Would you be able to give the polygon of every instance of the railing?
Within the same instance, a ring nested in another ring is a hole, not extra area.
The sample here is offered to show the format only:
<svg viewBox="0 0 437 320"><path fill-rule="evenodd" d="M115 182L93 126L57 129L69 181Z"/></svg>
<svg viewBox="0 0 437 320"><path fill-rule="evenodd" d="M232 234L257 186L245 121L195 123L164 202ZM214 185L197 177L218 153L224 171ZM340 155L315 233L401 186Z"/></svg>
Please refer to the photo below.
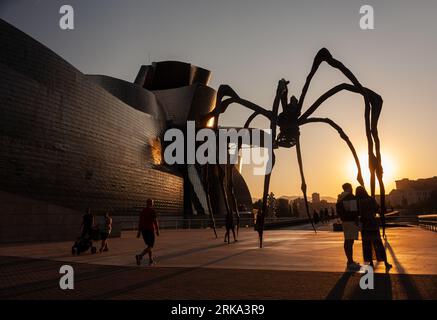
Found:
<svg viewBox="0 0 437 320"><path fill-rule="evenodd" d="M433 214L429 215L422 215L418 216L418 225L421 227L434 232L437 232L437 214Z"/></svg>
<svg viewBox="0 0 437 320"><path fill-rule="evenodd" d="M389 225L417 225L418 223L418 219L417 215L413 215L403 214L400 211L396 210L385 214L385 223ZM380 219L379 215L378 214L378 219Z"/></svg>
<svg viewBox="0 0 437 320"><path fill-rule="evenodd" d="M161 229L199 229L212 228L212 222L209 217L193 218L178 218L162 217L158 219L159 225ZM294 224L299 223L304 223L307 219L300 219L293 217L265 217L265 227L280 225ZM138 229L138 216L119 216L118 219L121 223L122 230L126 231ZM240 228L253 228L255 222L253 218L244 216L240 218ZM215 218L215 223L217 229L225 226L227 220L223 217ZM236 223L236 219L234 217L234 223Z"/></svg>
<svg viewBox="0 0 437 320"><path fill-rule="evenodd" d="M391 224L399 224L416 225L425 229L432 231L437 232L437 214L427 214L425 215L398 215L386 216L386 223Z"/></svg>
<svg viewBox="0 0 437 320"><path fill-rule="evenodd" d="M414 215L410 216L387 216L385 217L385 221L386 223L403 224L412 224L417 225L418 223L418 217Z"/></svg>

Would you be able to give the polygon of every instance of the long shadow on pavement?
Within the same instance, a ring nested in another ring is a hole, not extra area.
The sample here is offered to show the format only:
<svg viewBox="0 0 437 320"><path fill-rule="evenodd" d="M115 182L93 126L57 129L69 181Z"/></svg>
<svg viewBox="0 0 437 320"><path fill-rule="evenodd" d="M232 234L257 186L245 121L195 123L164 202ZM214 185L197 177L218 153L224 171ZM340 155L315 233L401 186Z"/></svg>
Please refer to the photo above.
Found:
<svg viewBox="0 0 437 320"><path fill-rule="evenodd" d="M230 258L236 256L243 254L248 251L250 251L253 249L248 249L250 250L246 250L214 260L199 266L186 268L182 269L183 270L178 269L174 272L148 280L115 290L107 292L103 294L92 297L89 299L111 299L121 294L143 288L144 287L149 286L156 283L176 277L179 277L200 268L205 267Z"/></svg>

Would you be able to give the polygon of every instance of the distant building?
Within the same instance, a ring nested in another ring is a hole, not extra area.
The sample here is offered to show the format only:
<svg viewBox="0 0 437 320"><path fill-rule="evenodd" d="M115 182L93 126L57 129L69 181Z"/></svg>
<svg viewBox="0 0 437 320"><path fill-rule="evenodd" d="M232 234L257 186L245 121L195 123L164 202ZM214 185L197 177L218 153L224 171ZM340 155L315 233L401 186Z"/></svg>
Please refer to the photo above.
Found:
<svg viewBox="0 0 437 320"><path fill-rule="evenodd" d="M277 216L280 217L288 217L292 216L292 212L290 204L288 199L282 198L280 198L276 200L277 204Z"/></svg>
<svg viewBox="0 0 437 320"><path fill-rule="evenodd" d="M331 210L331 208L335 208L335 199L330 197L323 197L324 199L320 196L320 194L316 192L312 194L312 201L309 205L310 210L311 214L315 209L318 213L319 212L326 209Z"/></svg>
<svg viewBox="0 0 437 320"><path fill-rule="evenodd" d="M306 218L307 216L305 204L305 202L303 198L298 198L293 201L293 215L295 215L300 218ZM325 200L321 200L320 202L316 203L312 202L308 202L309 211L311 216L312 216L315 209L318 212L325 209L331 210L331 208L335 208L335 203L330 203ZM294 212L297 208L297 216L295 212Z"/></svg>
<svg viewBox="0 0 437 320"><path fill-rule="evenodd" d="M294 204L293 211L297 210L297 217L302 218L308 217L307 216L306 211L305 202L303 198L298 198L293 201ZM308 203L310 212L312 212L312 208L311 203ZM292 213L296 214L295 212Z"/></svg>
<svg viewBox="0 0 437 320"><path fill-rule="evenodd" d="M409 205L427 200L429 199L433 190L437 190L437 176L434 177L423 179L414 180L404 179L396 181L396 188L389 193L387 201L390 206L396 207Z"/></svg>
<svg viewBox="0 0 437 320"><path fill-rule="evenodd" d="M315 204L320 203L320 194L318 193L313 193L312 196L312 203Z"/></svg>

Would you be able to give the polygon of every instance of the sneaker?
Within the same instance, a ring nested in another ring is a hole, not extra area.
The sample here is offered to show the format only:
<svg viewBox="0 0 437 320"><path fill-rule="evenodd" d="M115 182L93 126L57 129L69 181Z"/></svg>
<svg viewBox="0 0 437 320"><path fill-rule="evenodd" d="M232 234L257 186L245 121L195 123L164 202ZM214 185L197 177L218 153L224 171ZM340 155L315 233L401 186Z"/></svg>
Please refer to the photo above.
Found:
<svg viewBox="0 0 437 320"><path fill-rule="evenodd" d="M152 266L156 264L155 260L150 260L149 262L149 266Z"/></svg>
<svg viewBox="0 0 437 320"><path fill-rule="evenodd" d="M352 271L357 271L361 269L361 265L360 264L356 262L351 262L353 263L348 263L347 266L347 270Z"/></svg>
<svg viewBox="0 0 437 320"><path fill-rule="evenodd" d="M135 258L136 258L136 262L138 266L142 263L141 262L142 257L140 255L136 255Z"/></svg>
<svg viewBox="0 0 437 320"><path fill-rule="evenodd" d="M392 267L393 266L389 263L387 262L385 263L386 271L389 271Z"/></svg>

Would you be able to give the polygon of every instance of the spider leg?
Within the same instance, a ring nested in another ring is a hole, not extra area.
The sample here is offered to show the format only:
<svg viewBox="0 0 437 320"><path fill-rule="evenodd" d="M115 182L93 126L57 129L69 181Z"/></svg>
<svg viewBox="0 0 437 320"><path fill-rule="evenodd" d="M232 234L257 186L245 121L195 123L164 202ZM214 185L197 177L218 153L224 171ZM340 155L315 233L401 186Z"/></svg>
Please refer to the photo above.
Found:
<svg viewBox="0 0 437 320"><path fill-rule="evenodd" d="M228 106L234 102L254 111L254 117L259 114L263 115L271 121L271 112L245 99L241 99L237 93L228 85L221 85L219 88L217 93L216 106L212 111L205 116L206 119L214 118L214 128L217 129L218 127L219 118L220 114L226 111ZM224 184L226 175L224 170L217 159L216 167L218 171L220 180L220 189L225 203L227 215L227 219L233 219L232 212L230 208L229 202ZM239 226L239 217L237 213L238 224ZM219 150L218 141L217 142L217 150ZM228 96L230 98L223 99ZM228 242L230 238L229 236ZM217 156L218 158L218 151Z"/></svg>
<svg viewBox="0 0 437 320"><path fill-rule="evenodd" d="M297 138L296 147L297 155L299 166L301 178L301 189L303 193L305 203L305 207L308 218L315 232L317 233L316 229L314 225L312 217L310 215L309 211L309 207L307 197L307 188L304 175L303 168L303 167L300 144L300 139L299 137Z"/></svg>
<svg viewBox="0 0 437 320"><path fill-rule="evenodd" d="M245 123L244 126L244 128L248 128L250 124L254 119L255 117L259 115L259 113L255 112L253 112L248 118Z"/></svg>
<svg viewBox="0 0 437 320"><path fill-rule="evenodd" d="M218 238L217 233L215 219L214 214L212 210L212 208L210 196L210 178L209 174L211 167L207 164L205 167L204 173L204 177L206 193L207 203L208 209L210 213L211 225L213 229L215 236L216 240Z"/></svg>
<svg viewBox="0 0 437 320"><path fill-rule="evenodd" d="M311 115L318 109L320 105L334 95L344 90L360 94L362 94L361 90L355 86L347 83L342 83L332 88L320 96L299 118L300 121L306 119Z"/></svg>
<svg viewBox="0 0 437 320"><path fill-rule="evenodd" d="M332 67L337 69L343 73L358 89L362 90L362 86L358 80L348 68L344 66L344 64L332 57L332 56L328 49L323 48L319 50L314 59L312 67L304 85L299 99L299 106L302 107L307 92L311 81L314 75L322 62L326 62Z"/></svg>
<svg viewBox="0 0 437 320"><path fill-rule="evenodd" d="M376 171L375 164L375 155L373 151L373 146L371 122L371 107L368 95L368 91L364 89L352 72L339 61L333 58L330 52L326 48L322 48L317 54L315 58L310 72L303 87L299 102L299 106L301 109L311 81L320 64L325 61L331 66L342 72L363 95L365 103L365 115L366 135L368 144L369 166L370 175L371 193L373 197L375 194L375 175Z"/></svg>
<svg viewBox="0 0 437 320"><path fill-rule="evenodd" d="M352 143L347 135L339 125L337 124L332 120L328 118L307 118L301 122L302 126L303 124L312 123L319 123L317 122L325 123L329 125L335 129L339 134L342 139L346 142L353 155L357 168L358 173L357 176L357 181L361 184L359 185L364 186L364 181L362 175L361 167L360 162L355 149Z"/></svg>
<svg viewBox="0 0 437 320"><path fill-rule="evenodd" d="M385 186L383 180L383 171L381 155L380 148L380 141L378 133L377 125L382 107L383 102L382 97L370 90L368 90L372 106L372 115L371 120L372 124L372 135L374 139L375 143L376 155L376 162L375 166L376 170L376 174L378 181L380 189L380 200L381 208L380 213L382 225L383 233L383 237L386 237L385 232L385 215L386 211L385 196Z"/></svg>
<svg viewBox="0 0 437 320"><path fill-rule="evenodd" d="M237 201L236 200L234 189L233 178L233 174L234 164L229 164L226 166L227 172L227 181L228 191L232 206L232 211L235 211L237 220L237 236L238 236L240 224L240 218Z"/></svg>
<svg viewBox="0 0 437 320"><path fill-rule="evenodd" d="M218 168L220 183L220 189L224 200L226 211L226 231L228 231L227 226L229 221L233 219L232 211L231 211L226 191L225 186L225 177L226 179L225 171L222 166L223 165L217 164L216 167ZM229 233L228 242L229 244L230 242L230 235Z"/></svg>
<svg viewBox="0 0 437 320"><path fill-rule="evenodd" d="M270 168L269 172L265 174L262 205L261 214L258 214L257 219L257 230L259 235L260 245L261 249L263 245L263 233L265 216L267 211L267 200L270 182L271 177L271 173L273 169L275 162L275 154L273 148L271 150L273 156L269 160L268 164ZM283 96L287 93L283 89L283 83L281 79L278 83L277 90L273 104L270 119L270 124L271 136L273 140L271 146L273 146L274 139L276 138L276 134L277 120L280 102L283 100ZM251 116L246 123L250 123L249 120L255 118Z"/></svg>
<svg viewBox="0 0 437 320"><path fill-rule="evenodd" d="M271 120L271 116L272 112L265 109L259 106L254 103L244 99L240 98L238 94L228 85L221 85L217 92L216 107L204 117L210 119L208 118L214 117L218 118L219 114L225 112L230 104L236 103L241 105L247 108L252 110L258 114L261 114ZM230 98L223 99L228 96Z"/></svg>
<svg viewBox="0 0 437 320"><path fill-rule="evenodd" d="M264 247L263 246L263 238L264 224L267 208L267 201L271 177L271 173L269 173L265 175L264 183L263 196L261 212L258 212L257 218L256 221L256 230L258 231L260 244L260 248ZM273 149L272 151L272 161L271 168L272 170L275 162L275 155Z"/></svg>
<svg viewBox="0 0 437 320"><path fill-rule="evenodd" d="M240 224L240 217L236 202L235 196L233 190L233 181L231 186L232 190L231 193L234 198L233 197L237 211L236 209L237 215L237 237L238 235ZM256 111L254 111L248 118L244 124L244 128L247 129L248 128L250 124L256 116L260 115L261 114ZM237 150L238 154L239 153L242 147L242 140L239 140ZM261 231L260 234L260 247L262 247L262 235L263 231ZM262 226L264 225L263 220L262 221ZM267 187L267 194L268 192L268 185ZM258 224L258 217L257 219L257 226ZM261 218L261 219L265 219L263 218L265 217ZM269 184L269 183L270 182L266 183Z"/></svg>
<svg viewBox="0 0 437 320"><path fill-rule="evenodd" d="M367 136L368 140L374 138L376 155L373 152L373 143L368 144L372 147L369 153L369 169L371 173L371 193L373 197L375 194L375 175L376 175L380 189L381 201L381 216L384 235L385 233L385 220L384 216L386 211L385 200L385 188L383 180L383 172L380 148L380 143L377 126L382 106L383 100L378 94L367 88L363 87L362 90L351 84L344 83L332 88L326 92L315 101L302 115L299 119L299 124L305 123L309 116L315 112L321 104L332 96L341 91L344 90L361 94L369 98L369 104L370 108L366 108L366 120L368 116L370 123L369 125L371 137Z"/></svg>

